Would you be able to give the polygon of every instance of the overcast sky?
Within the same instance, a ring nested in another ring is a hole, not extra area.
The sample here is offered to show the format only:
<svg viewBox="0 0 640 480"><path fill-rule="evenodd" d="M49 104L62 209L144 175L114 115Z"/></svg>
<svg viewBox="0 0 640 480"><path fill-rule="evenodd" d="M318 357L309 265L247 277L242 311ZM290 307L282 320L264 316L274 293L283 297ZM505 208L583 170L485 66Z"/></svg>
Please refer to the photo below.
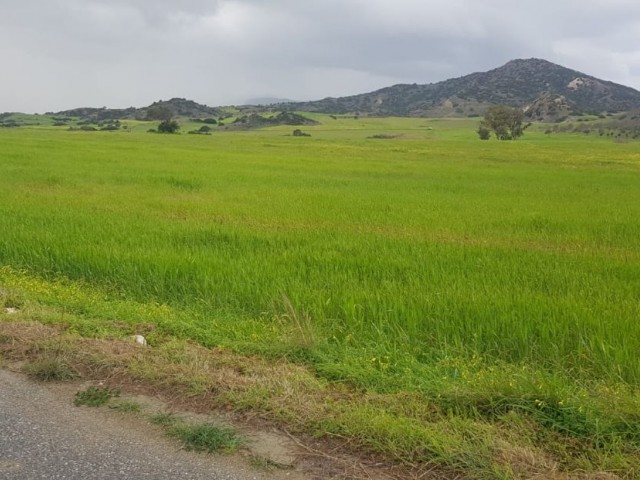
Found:
<svg viewBox="0 0 640 480"><path fill-rule="evenodd" d="M428 83L498 67L511 59L538 57L602 78L640 89L640 0L437 0L0 0L0 111L51 112L80 106L113 107L143 106L160 99L183 97L213 106L244 103L250 98L269 96L302 100L362 93L398 83Z"/></svg>

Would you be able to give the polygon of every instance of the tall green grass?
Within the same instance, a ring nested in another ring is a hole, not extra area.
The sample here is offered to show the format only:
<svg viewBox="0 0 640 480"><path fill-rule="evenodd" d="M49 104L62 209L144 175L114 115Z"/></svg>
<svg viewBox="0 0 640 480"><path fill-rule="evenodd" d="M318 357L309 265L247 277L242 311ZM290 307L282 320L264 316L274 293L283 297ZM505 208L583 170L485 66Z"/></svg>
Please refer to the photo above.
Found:
<svg viewBox="0 0 640 480"><path fill-rule="evenodd" d="M207 137L146 135L139 133L87 133L21 129L0 132L0 263L46 278L79 280L115 298L169 305L190 314L181 329L205 344L224 343L286 350L291 345L233 333L236 326L256 323L256 332L265 332L288 314L288 304L313 332L305 354L326 365L327 375L350 376L335 365L353 364L358 351L394 358L427 364L451 356L480 356L491 361L530 365L584 380L603 379L639 384L640 321L640 144L615 144L599 139L566 136L549 138L532 130L522 141L508 143L476 141L471 121L323 119L322 126L308 128L313 138L293 138L285 128L254 132L217 133ZM403 135L395 140L366 139L371 133L388 130Z"/></svg>

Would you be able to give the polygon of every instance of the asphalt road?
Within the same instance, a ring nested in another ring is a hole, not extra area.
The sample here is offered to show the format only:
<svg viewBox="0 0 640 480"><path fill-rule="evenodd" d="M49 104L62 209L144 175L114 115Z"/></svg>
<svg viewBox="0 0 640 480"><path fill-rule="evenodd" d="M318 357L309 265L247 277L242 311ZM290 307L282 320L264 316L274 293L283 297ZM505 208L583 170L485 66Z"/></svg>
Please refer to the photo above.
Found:
<svg viewBox="0 0 640 480"><path fill-rule="evenodd" d="M0 479L23 480L98 480L173 479L242 480L266 478L261 472L254 472L237 460L182 451L177 445L163 437L155 427L130 415L74 406L69 398L55 394L55 389L31 382L23 376L0 369Z"/></svg>

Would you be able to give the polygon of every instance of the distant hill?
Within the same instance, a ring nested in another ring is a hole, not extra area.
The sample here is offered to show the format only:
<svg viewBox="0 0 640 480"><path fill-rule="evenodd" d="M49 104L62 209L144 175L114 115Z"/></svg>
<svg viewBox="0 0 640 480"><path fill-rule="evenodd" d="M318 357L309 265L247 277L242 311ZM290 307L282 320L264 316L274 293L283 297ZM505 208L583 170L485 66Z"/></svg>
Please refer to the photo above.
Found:
<svg viewBox="0 0 640 480"><path fill-rule="evenodd" d="M561 119L571 114L600 114L608 112L620 112L640 108L640 92L632 88L599 79L541 59L521 59L511 61L499 68L431 84L400 84L369 93L339 98L327 98L319 101L290 103L287 107L295 110L337 114L362 114L380 116L420 116L429 117L470 116L481 115L490 104L503 104L525 108L531 119Z"/></svg>
<svg viewBox="0 0 640 480"><path fill-rule="evenodd" d="M281 112L275 115L265 116L255 113L251 113L247 115L243 115L238 117L230 124L225 127L227 129L243 130L284 125L293 126L307 126L320 124L319 122L296 113L290 112Z"/></svg>
<svg viewBox="0 0 640 480"><path fill-rule="evenodd" d="M174 116L178 116L192 118L218 118L225 115L226 112L219 108L210 107L188 100L181 98L174 98L167 101L161 101L155 102L147 107L137 108L132 107L125 109L91 108L79 108L58 112L52 115L59 117L78 117L95 123L114 120L130 119L145 120L149 119L149 112L159 108L171 111Z"/></svg>
<svg viewBox="0 0 640 480"><path fill-rule="evenodd" d="M16 113L0 113L0 128L12 128L33 125L48 125L64 127L74 130L115 130L130 128L126 124L122 125L121 121L131 119L156 122L173 118L204 124L199 130L193 130L188 133L209 133L214 125L225 130L245 130L279 126L305 126L316 125L320 122L291 111L279 111L266 107L252 105L235 107L214 108L181 98L174 98L167 101L158 101L146 107L138 108L132 107L125 109L91 108L79 108L57 112L49 112L41 116Z"/></svg>
<svg viewBox="0 0 640 480"><path fill-rule="evenodd" d="M148 107L139 109L140 113L148 113L148 110L154 107L163 107L172 111L175 116L199 118L204 117L218 117L223 115L226 113L221 109L200 104L191 100L187 100L182 98L174 98L170 100L155 102Z"/></svg>

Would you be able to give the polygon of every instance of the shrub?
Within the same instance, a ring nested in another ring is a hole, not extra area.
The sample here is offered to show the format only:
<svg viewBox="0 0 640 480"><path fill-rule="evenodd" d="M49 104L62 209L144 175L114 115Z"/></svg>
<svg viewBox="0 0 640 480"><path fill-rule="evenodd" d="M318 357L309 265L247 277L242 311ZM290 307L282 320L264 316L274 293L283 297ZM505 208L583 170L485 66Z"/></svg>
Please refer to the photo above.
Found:
<svg viewBox="0 0 640 480"><path fill-rule="evenodd" d="M157 129L158 133L164 133L173 134L179 131L180 127L177 121L173 120L164 120L159 124Z"/></svg>
<svg viewBox="0 0 640 480"><path fill-rule="evenodd" d="M486 125L482 124L478 127L478 128L477 132L481 140L489 140L491 136L491 131Z"/></svg>
<svg viewBox="0 0 640 480"><path fill-rule="evenodd" d="M202 126L200 129L196 130L192 130L188 132L188 134L205 135L210 135L211 129L210 127L205 125L206 126Z"/></svg>

